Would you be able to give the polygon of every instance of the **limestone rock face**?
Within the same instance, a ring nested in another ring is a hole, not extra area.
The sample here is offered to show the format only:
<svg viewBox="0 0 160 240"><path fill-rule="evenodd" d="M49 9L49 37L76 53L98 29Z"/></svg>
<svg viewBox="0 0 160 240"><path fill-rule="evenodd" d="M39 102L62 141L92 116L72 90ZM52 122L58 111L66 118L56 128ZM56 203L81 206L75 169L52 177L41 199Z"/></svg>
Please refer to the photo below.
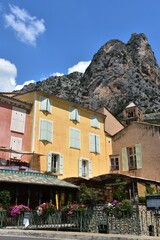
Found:
<svg viewBox="0 0 160 240"><path fill-rule="evenodd" d="M82 96L87 94L90 107L94 108L98 108L105 105L111 111L116 114L120 113L125 106L130 102L134 102L145 111L152 112L157 111L160 107L160 70L152 50L144 34L133 34L127 44L124 43L118 40L112 40L108 42L103 46L100 49L94 56L90 65L84 74L81 81L84 90Z"/></svg>
<svg viewBox="0 0 160 240"><path fill-rule="evenodd" d="M118 115L131 101L138 105L141 109L147 113L160 111L160 70L152 50L148 42L147 37L143 34L132 34L130 39L126 44L119 40L110 40L100 48L98 52L94 55L90 65L89 65L84 74L76 72L71 74L58 77L51 77L41 82L29 85L24 87L21 92L37 89L42 90L48 93L52 93L57 96L64 98L89 108L96 109L104 106L108 108L113 114Z"/></svg>

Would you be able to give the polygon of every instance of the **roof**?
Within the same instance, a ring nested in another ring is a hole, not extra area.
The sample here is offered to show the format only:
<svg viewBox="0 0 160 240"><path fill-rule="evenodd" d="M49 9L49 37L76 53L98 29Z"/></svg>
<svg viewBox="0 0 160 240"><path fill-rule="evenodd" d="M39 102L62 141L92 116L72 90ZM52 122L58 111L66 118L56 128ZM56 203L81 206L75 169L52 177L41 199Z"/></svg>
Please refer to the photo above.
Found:
<svg viewBox="0 0 160 240"><path fill-rule="evenodd" d="M12 97L6 96L8 95L2 95L4 94L0 93L0 102L5 102L12 105L23 108L29 110L31 109L32 105L32 103L30 103L17 99L16 99Z"/></svg>
<svg viewBox="0 0 160 240"><path fill-rule="evenodd" d="M156 181L151 179L146 179L141 177L131 176L121 174L109 173L110 174L105 174L94 177L87 180L87 179L82 178L78 177L68 178L64 179L64 180L77 185L80 186L81 183L84 183L88 186L97 187L103 187L107 186L114 185L117 183L117 179L122 180L120 181L135 182L146 184L155 184L160 186L160 181Z"/></svg>
<svg viewBox="0 0 160 240"><path fill-rule="evenodd" d="M13 96L16 100L17 98L15 97L19 96L34 92L38 92L48 96L51 96L56 99L60 101L65 101L63 102L69 103L73 105L73 107L77 107L84 110L93 112L104 118L107 117L104 114L97 111L93 109L88 107L88 108L78 104L74 102L69 100L55 95L47 92L45 91L39 90L33 89L35 90L26 91L28 92L18 93L16 92L14 96Z"/></svg>
<svg viewBox="0 0 160 240"><path fill-rule="evenodd" d="M126 108L135 107L136 105L132 102L127 106L126 107Z"/></svg>
<svg viewBox="0 0 160 240"><path fill-rule="evenodd" d="M6 170L0 170L0 182L1 182L20 183L25 184L44 185L61 187L72 188L78 188L77 186L71 183L67 182L63 180L58 179L56 176L52 176L44 174L39 173L27 172L12 171Z"/></svg>

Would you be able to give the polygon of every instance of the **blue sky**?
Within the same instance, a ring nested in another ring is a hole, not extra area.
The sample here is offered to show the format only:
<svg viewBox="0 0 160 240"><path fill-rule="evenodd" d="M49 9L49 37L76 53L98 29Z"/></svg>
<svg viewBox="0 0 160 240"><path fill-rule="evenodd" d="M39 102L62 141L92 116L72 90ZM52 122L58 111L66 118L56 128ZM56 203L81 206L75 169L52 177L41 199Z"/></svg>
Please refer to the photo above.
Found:
<svg viewBox="0 0 160 240"><path fill-rule="evenodd" d="M79 71L84 72L86 68L99 48L111 39L118 39L126 43L130 38L132 33L144 33L148 37L148 41L154 52L158 63L160 63L160 0L78 0L9 0L0 0L0 92L16 90L28 82L34 82L41 81L52 75L67 74L73 71Z"/></svg>

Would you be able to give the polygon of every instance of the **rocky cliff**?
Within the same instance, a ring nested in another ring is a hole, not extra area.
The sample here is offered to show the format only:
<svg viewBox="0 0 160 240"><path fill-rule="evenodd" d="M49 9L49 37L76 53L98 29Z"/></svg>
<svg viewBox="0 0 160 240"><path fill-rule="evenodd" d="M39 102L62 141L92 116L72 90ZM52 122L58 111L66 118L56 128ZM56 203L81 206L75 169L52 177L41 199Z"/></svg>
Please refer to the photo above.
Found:
<svg viewBox="0 0 160 240"><path fill-rule="evenodd" d="M121 113L123 108L130 102L132 101L147 113L160 111L160 70L152 50L148 42L147 37L143 34L132 34L130 39L126 44L119 40L111 40L102 46L94 56L89 66L83 74L76 72L71 74L58 77L51 77L41 82L40 82L26 86L20 91L23 92L34 89L38 89L72 101L84 106L96 109L103 106L107 107L113 114L117 115Z"/></svg>

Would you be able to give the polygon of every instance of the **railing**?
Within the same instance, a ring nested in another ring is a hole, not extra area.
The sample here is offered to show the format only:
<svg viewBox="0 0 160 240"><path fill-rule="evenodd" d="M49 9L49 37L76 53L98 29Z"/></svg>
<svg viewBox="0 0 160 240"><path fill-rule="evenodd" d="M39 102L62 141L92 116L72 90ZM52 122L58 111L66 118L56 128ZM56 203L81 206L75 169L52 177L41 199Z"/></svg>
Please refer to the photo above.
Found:
<svg viewBox="0 0 160 240"><path fill-rule="evenodd" d="M36 211L31 211L26 214L22 213L16 217L8 217L4 211L0 211L0 227L15 226L20 228L35 229L50 229L58 231L69 231L92 232L108 233L123 234L142 235L159 236L160 232L160 212L156 212L144 210L134 209L132 213L122 212L107 212L103 211L103 206L97 205L91 210L86 211L82 212L77 211L70 215L65 212L57 211L54 213L47 213L43 215L39 216ZM28 224L26 225L26 215L28 219Z"/></svg>

